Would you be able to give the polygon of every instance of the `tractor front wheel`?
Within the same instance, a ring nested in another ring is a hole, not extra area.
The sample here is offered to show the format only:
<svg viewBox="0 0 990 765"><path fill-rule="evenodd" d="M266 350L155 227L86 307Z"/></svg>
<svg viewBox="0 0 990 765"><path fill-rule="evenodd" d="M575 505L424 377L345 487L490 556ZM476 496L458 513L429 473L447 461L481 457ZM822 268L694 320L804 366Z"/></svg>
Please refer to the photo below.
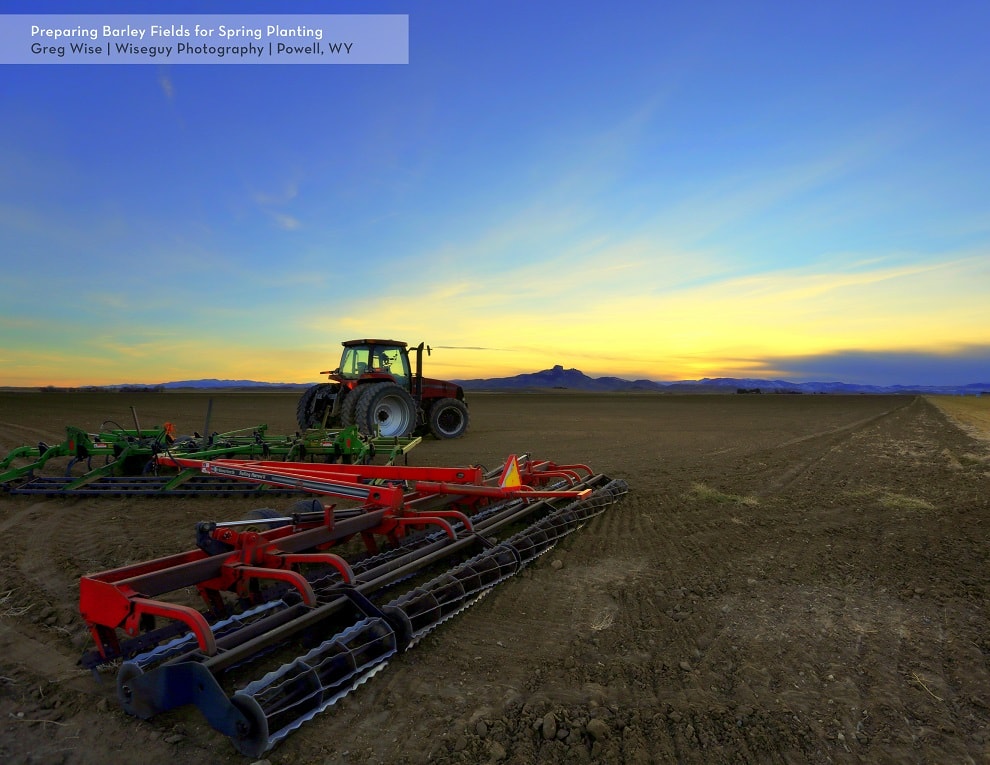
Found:
<svg viewBox="0 0 990 765"><path fill-rule="evenodd" d="M451 398L446 398L438 401L430 408L429 419L429 427L432 434L439 439L452 439L462 437L467 430L469 423L469 414L467 406L462 400Z"/></svg>
<svg viewBox="0 0 990 765"><path fill-rule="evenodd" d="M357 401L355 416L356 424L362 433L369 436L396 437L403 438L409 436L416 424L417 408L412 396L399 385L392 383L381 383L368 386Z"/></svg>

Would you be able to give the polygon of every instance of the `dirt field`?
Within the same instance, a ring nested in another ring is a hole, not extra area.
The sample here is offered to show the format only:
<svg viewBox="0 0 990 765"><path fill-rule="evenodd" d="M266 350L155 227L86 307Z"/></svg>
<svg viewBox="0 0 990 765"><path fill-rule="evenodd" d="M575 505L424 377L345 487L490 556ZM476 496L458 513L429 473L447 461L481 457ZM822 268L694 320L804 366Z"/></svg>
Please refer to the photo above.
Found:
<svg viewBox="0 0 990 765"><path fill-rule="evenodd" d="M929 397L932 402L947 415L962 426L971 435L982 440L990 440L990 396L976 397L946 396Z"/></svg>
<svg viewBox="0 0 990 765"><path fill-rule="evenodd" d="M470 397L473 429L459 442L427 441L411 455L411 464L483 464L491 468L515 451L561 462L580 461L630 483L630 495L472 608L448 622L328 712L314 719L266 756L271 763L981 763L990 761L990 613L987 608L990 550L990 446L956 425L928 400L914 397L561 395L478 394ZM111 682L98 683L75 663L90 641L76 610L79 575L192 548L195 521L238 517L258 499L40 499L0 495L0 761L7 763L248 763L191 708L143 722L120 711ZM203 427L208 394L0 394L0 453L23 444L61 440L66 423L95 431L107 417L129 427L132 403L145 426L171 420L185 433ZM296 393L216 395L211 428L217 430L266 423L272 432L292 432Z"/></svg>

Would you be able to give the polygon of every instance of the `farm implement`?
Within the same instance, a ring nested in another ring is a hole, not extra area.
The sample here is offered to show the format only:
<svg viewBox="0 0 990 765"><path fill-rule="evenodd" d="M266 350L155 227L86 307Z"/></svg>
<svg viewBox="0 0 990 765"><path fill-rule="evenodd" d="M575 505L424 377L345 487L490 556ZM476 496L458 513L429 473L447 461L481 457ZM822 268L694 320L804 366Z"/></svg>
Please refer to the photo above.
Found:
<svg viewBox="0 0 990 765"><path fill-rule="evenodd" d="M256 758L380 671L391 657L412 647L426 634L470 605L626 494L627 486L581 465L564 465L525 457L510 457L501 469L357 465L164 457L160 461L234 480L300 489L312 495L284 512L259 508L244 520L199 522L194 550L83 577L80 582L80 611L96 644L80 661L95 672L118 665L117 698L127 712L144 720L190 703L244 755ZM345 508L323 503L318 497L346 500Z"/></svg>
<svg viewBox="0 0 990 765"><path fill-rule="evenodd" d="M167 424L149 429L115 427L91 434L75 426L67 426L65 440L50 446L44 443L17 448L0 461L0 488L13 494L96 496L103 495L166 495L256 493L265 491L268 485L255 482L251 484L203 474L198 469L183 467L166 468L157 458L162 454L194 459L212 459L217 457L298 461L320 459L333 462L364 463L379 457L389 464L404 458L419 442L419 438L388 438L362 436L354 426L336 430L313 428L291 435L268 435L266 424L207 436L176 437L173 425ZM55 466L61 467L61 474L50 474Z"/></svg>

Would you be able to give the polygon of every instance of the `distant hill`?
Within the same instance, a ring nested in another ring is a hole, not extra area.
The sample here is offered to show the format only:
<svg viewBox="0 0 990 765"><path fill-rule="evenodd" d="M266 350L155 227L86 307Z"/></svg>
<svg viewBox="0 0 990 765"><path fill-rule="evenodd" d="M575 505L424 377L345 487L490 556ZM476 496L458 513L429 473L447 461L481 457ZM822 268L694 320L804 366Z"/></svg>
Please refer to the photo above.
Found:
<svg viewBox="0 0 990 765"><path fill-rule="evenodd" d="M765 393L856 394L863 393L886 394L916 394L973 395L990 392L990 383L976 383L958 386L934 386L912 385L879 386L854 384L839 382L817 382L795 383L784 380L771 380L755 378L704 378L692 381L660 382L642 379L631 380L615 377L592 378L576 369L565 369L559 364L550 369L508 377L453 381L466 389L477 390L517 390L562 389L582 391L618 392L625 391L653 391L671 393Z"/></svg>
<svg viewBox="0 0 990 765"><path fill-rule="evenodd" d="M565 369L559 364L551 369L508 377L452 381L467 389L484 390L528 389L562 389L609 392L642 390L647 391L660 391L667 390L669 384L645 380L632 381L616 377L608 377L592 378L576 369Z"/></svg>

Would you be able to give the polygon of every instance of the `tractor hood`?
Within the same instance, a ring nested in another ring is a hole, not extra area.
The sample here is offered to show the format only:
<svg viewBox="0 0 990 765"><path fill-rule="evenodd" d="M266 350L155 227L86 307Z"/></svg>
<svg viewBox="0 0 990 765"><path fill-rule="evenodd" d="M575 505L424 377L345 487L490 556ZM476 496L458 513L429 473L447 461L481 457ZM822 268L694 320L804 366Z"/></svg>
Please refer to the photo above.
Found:
<svg viewBox="0 0 990 765"><path fill-rule="evenodd" d="M460 386L450 382L431 378L424 377L422 381L423 393L423 398L454 398L463 400L464 396L463 390Z"/></svg>

